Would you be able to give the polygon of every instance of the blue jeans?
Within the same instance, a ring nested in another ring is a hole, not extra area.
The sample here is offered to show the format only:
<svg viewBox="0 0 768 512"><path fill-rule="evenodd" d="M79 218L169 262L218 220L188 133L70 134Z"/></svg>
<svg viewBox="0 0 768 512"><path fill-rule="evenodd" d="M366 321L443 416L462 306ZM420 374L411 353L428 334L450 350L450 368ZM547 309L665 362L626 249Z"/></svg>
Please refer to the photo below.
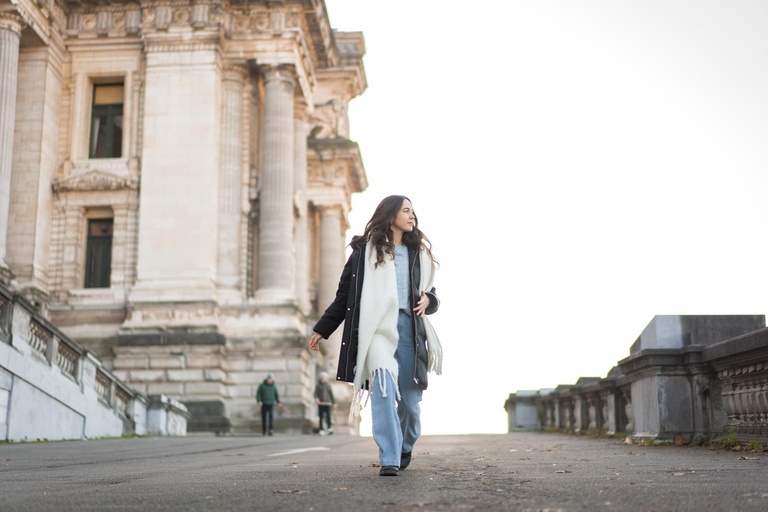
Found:
<svg viewBox="0 0 768 512"><path fill-rule="evenodd" d="M416 359L411 317L401 310L398 319L398 346L395 355L399 368L398 384L400 389L401 399L397 402L391 375L385 373L387 379L387 398L383 397L377 380L381 372L377 373L373 383L371 399L373 427L373 437L379 448L380 466L399 466L401 453L412 451L415 443L420 436L420 407L419 403L422 399L422 391L414 379Z"/></svg>

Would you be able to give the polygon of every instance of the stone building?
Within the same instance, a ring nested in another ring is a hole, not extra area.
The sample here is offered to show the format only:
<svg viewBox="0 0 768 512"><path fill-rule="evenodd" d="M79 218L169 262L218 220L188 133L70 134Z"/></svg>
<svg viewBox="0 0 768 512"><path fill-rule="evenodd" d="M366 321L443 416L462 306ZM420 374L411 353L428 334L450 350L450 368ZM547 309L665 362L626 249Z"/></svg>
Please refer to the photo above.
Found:
<svg viewBox="0 0 768 512"><path fill-rule="evenodd" d="M333 299L345 255L345 235L351 195L368 185L358 145L349 139L348 103L367 88L362 58L366 50L362 33L332 31L323 0L139 0L0 0L0 276L40 308L53 324L101 358L116 376L141 393L169 395L186 403L193 415L189 428L247 431L256 427L255 389L269 371L274 373L288 413L277 423L285 429L306 429L316 413L312 396L318 370L334 370L339 340L324 345L327 352L317 355L307 350L308 331L320 311ZM343 399L350 391L340 382L337 392Z"/></svg>

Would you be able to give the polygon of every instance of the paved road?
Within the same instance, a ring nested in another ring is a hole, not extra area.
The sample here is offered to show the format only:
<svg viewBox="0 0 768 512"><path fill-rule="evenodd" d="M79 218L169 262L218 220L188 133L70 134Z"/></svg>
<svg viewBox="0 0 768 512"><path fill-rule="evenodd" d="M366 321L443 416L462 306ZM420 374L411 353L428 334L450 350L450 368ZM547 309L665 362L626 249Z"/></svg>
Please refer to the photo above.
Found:
<svg viewBox="0 0 768 512"><path fill-rule="evenodd" d="M448 510L687 511L768 511L768 456L694 448L625 446L614 440L599 440L553 434L519 433L504 435L440 436L421 438L412 465L398 477L378 477L378 469L370 466L377 461L377 448L370 438L301 436L152 438L8 445L0 445L0 511L261 511L406 511L423 512ZM746 455L758 460L738 460Z"/></svg>

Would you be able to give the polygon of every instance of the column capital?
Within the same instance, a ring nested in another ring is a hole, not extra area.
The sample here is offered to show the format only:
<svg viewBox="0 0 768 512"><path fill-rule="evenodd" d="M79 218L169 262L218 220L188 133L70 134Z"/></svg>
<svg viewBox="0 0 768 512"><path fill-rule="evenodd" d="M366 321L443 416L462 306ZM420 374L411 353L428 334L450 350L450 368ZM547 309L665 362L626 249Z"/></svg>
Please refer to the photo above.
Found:
<svg viewBox="0 0 768 512"><path fill-rule="evenodd" d="M291 64L265 64L258 66L259 71L264 77L265 82L282 81L289 83L293 86L296 80L297 74L295 65Z"/></svg>
<svg viewBox="0 0 768 512"><path fill-rule="evenodd" d="M21 35L21 31L25 24L23 18L19 15L15 13L11 12L0 12L0 30L4 30L13 32L19 36Z"/></svg>
<svg viewBox="0 0 768 512"><path fill-rule="evenodd" d="M224 81L246 82L247 74L247 68L243 65L228 65L223 68L222 76Z"/></svg>
<svg viewBox="0 0 768 512"><path fill-rule="evenodd" d="M300 96L296 96L298 97L294 97L294 119L308 120L309 106L305 98Z"/></svg>
<svg viewBox="0 0 768 512"><path fill-rule="evenodd" d="M343 205L337 204L314 204L315 208L321 213L321 216L332 215L338 216L339 218L343 217L345 213Z"/></svg>

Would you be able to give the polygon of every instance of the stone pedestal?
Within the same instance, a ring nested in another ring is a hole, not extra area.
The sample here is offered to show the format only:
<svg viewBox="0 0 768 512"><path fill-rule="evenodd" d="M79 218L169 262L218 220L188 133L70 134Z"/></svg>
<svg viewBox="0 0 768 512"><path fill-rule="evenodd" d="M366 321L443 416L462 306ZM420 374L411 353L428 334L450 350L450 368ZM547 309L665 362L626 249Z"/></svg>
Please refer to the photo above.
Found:
<svg viewBox="0 0 768 512"><path fill-rule="evenodd" d="M10 276L9 268L6 262L9 207L15 122L18 69L19 46L22 24L21 18L15 14L0 12L0 279L9 280Z"/></svg>
<svg viewBox="0 0 768 512"><path fill-rule="evenodd" d="M293 244L294 234L294 95L295 73L293 66L266 66L261 68L265 84L264 124L263 133L263 164L260 187L260 233L256 299L258 304L264 306L277 306L295 303L295 260Z"/></svg>

